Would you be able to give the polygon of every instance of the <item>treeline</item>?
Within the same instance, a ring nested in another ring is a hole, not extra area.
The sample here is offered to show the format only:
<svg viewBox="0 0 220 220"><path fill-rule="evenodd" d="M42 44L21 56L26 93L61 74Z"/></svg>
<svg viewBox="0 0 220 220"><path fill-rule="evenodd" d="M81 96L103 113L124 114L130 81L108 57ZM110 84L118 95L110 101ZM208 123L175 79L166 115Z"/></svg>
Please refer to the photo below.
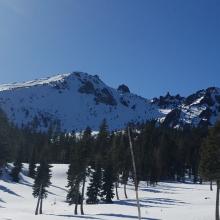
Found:
<svg viewBox="0 0 220 220"><path fill-rule="evenodd" d="M29 176L35 179L33 190L33 196L38 197L38 201L36 210L36 214L42 213L42 203L47 194L46 188L50 185L51 172L51 168L50 164L57 163L65 163L70 165L67 173L68 183L68 188L67 201L71 204L75 204L75 214L77 214L78 205L80 205L81 214L83 214L83 203L85 196L87 204L96 204L100 202L111 203L114 196L119 200L118 189L119 184L123 184L125 197L127 198L126 187L128 180L133 178L133 172L127 130L110 132L107 124L104 119L97 134L93 134L89 127L85 128L84 132L78 133L73 132L69 133L56 132L52 126L47 133L41 133L28 129L18 129L9 124L3 112L0 112L0 169L1 171L8 162L13 162L14 166L11 172L12 180L18 183L20 170L21 172L22 163L29 163ZM184 182L187 175L191 179L196 183L203 181L199 175L200 154L202 143L208 132L208 128L193 128L189 127L182 129L175 129L159 126L156 122L152 121L138 126L130 125L136 164L138 182L145 181L150 185L155 185L159 181L179 181ZM85 189L85 183L88 177L90 181L87 189Z"/></svg>
<svg viewBox="0 0 220 220"><path fill-rule="evenodd" d="M131 173L131 163L127 130L111 132L109 132L108 127L104 119L97 134L92 134L91 130L88 126L84 132L78 133L73 132L67 133L55 132L52 128L46 133L40 133L27 129L19 129L9 124L3 112L0 112L0 168L4 166L7 162L16 162L29 163L33 169L35 163L40 163L42 155L47 155L47 159L49 163L64 163L68 164L78 160L82 157L87 159L87 166L93 167L98 163L102 168L106 166L106 163L113 163L118 173ZM192 178L195 183L200 179L198 174L200 158L200 150L202 143L208 132L208 128L192 128L188 127L183 129L173 129L161 126L158 126L156 122L148 122L142 125L132 127L132 137L137 168L138 180L146 181L150 184L163 180L170 180L185 181L186 174Z"/></svg>

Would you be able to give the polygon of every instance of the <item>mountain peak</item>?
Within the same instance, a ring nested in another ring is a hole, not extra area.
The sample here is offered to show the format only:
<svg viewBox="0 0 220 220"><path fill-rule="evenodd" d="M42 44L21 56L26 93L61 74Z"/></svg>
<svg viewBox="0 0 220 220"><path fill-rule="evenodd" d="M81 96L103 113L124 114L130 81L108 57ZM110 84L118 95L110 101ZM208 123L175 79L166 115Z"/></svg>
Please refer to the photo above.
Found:
<svg viewBox="0 0 220 220"><path fill-rule="evenodd" d="M124 84L122 84L120 85L119 86L117 90L123 93L130 93L130 89L128 88L129 87Z"/></svg>
<svg viewBox="0 0 220 220"><path fill-rule="evenodd" d="M129 122L136 123L154 119L156 117L163 115L156 107L152 106L146 99L131 93L123 93L106 85L97 75L92 75L82 72L73 72L71 73L60 74L53 76L22 83L6 84L0 86L0 106L7 115L10 120L18 126L24 126L37 128L42 130L47 128L54 122L59 122L61 130L71 131L72 130L81 130L89 126L94 130L98 129L101 122L104 118L107 120L110 130L122 128ZM129 91L128 87L126 87L126 91Z"/></svg>
<svg viewBox="0 0 220 220"><path fill-rule="evenodd" d="M72 79L74 79L76 78L81 81L84 80L92 80L97 83L103 82L99 79L98 75L93 75L95 76L90 75L87 73L75 71L75 72L59 74L44 78L37 79L20 83L14 83L4 84L0 85L0 91L11 90L19 89L23 88L27 88L35 86L50 85L54 86L54 85L65 82L66 80L66 82Z"/></svg>

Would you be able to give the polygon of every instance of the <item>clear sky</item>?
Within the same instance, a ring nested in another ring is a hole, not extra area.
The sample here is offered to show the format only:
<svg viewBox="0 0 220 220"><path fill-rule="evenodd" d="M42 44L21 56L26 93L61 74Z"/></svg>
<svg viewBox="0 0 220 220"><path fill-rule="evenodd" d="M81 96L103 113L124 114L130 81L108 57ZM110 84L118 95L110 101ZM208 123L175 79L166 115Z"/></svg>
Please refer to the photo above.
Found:
<svg viewBox="0 0 220 220"><path fill-rule="evenodd" d="M173 94L187 95L199 89L211 86L220 86L220 0L0 0L0 83L4 83L28 80L76 70L99 75L102 80L110 86L115 87L122 83L127 84L131 91L148 98L161 95L169 91Z"/></svg>

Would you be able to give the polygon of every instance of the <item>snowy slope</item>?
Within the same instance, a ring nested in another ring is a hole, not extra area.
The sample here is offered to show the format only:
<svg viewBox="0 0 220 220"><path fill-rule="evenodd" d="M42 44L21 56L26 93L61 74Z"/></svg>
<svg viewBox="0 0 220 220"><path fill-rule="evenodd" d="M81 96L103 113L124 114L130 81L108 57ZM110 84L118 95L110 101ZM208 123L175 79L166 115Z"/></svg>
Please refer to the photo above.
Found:
<svg viewBox="0 0 220 220"><path fill-rule="evenodd" d="M70 206L65 202L67 181L66 180L67 165L53 165L52 172L52 185L49 189L49 196L44 202L43 211L44 215L35 216L34 213L37 200L32 197L32 186L33 180L24 175L28 166L26 164L22 176L23 180L18 184L12 183L6 174L3 179L0 179L0 220L39 220L57 220L74 219L78 220L83 219L114 220L129 220L136 219L137 211L135 204L135 196L134 187L131 183L128 187L128 200L124 198L122 185L119 189L120 200L118 201L114 200L114 204L85 205L84 210L87 215L77 217L73 215L74 211L74 206ZM140 188L139 195L141 202L142 219L149 220L214 220L215 196L215 191L209 191L209 185L170 183L159 183L159 185L155 187L147 187L145 183L141 183Z"/></svg>
<svg viewBox="0 0 220 220"><path fill-rule="evenodd" d="M182 102L175 108L171 109L171 110L167 115L165 119L164 123L173 127L177 127L186 125L201 126L207 125L208 126L214 125L215 122L220 119L219 117L220 115L220 88L211 87L206 89L197 92L193 94L182 100Z"/></svg>
<svg viewBox="0 0 220 220"><path fill-rule="evenodd" d="M143 122L154 119L172 127L179 127L187 124L195 126L209 125L213 125L219 117L220 107L220 89L212 87L205 90L199 91L185 98L179 95L171 96L170 94L149 100L131 93L125 85L121 85L118 89L111 88L101 81L97 75L93 76L86 73L77 72L62 74L44 79L35 80L28 82L0 85L0 106L6 113L10 120L19 126L27 126L37 128L43 130L49 128L52 124L58 128L68 131L76 130L80 131L89 126L94 130L98 130L100 124L103 119L106 119L110 129L117 129L124 128L128 122Z"/></svg>
<svg viewBox="0 0 220 220"><path fill-rule="evenodd" d="M41 128L48 127L51 122L56 120L61 121L61 130L78 130L85 129L86 126L90 126L92 129L97 130L102 120L106 118L108 124L111 129L123 128L128 122L139 122L149 120L160 117L163 115L158 109L157 107L151 105L149 101L132 93L114 89L107 86L97 76L93 76L83 73L75 72L75 73L59 75L49 78L24 83L14 84L9 84L0 86L0 106L7 114L10 120L20 126L34 124Z"/></svg>

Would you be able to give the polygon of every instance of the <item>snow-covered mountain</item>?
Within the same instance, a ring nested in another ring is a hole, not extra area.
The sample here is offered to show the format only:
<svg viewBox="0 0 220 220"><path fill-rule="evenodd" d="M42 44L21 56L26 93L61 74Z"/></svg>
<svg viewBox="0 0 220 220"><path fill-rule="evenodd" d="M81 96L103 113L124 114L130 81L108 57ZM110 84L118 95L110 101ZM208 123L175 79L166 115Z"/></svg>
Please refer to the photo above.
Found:
<svg viewBox="0 0 220 220"><path fill-rule="evenodd" d="M202 90L186 98L179 96L172 96L168 93L165 97L156 98L152 100L148 100L132 93L126 85L121 85L116 89L110 87L101 81L97 75L93 76L86 73L77 72L62 74L47 78L22 83L6 84L0 86L0 106L6 113L10 120L19 126L28 126L35 127L39 129L47 129L53 124L59 125L60 129L68 131L75 130L83 130L86 126L90 126L93 130L97 130L104 117L106 119L110 129L119 129L124 127L129 122L135 123L155 119L169 126L176 127L186 124L198 125L207 124L212 124L216 121L219 114L220 107L220 89L214 88L210 88L206 90Z"/></svg>
<svg viewBox="0 0 220 220"><path fill-rule="evenodd" d="M0 106L6 113L9 119L19 126L26 125L44 128L48 128L52 122L60 121L61 130L81 130L88 126L95 130L99 128L101 122L105 117L111 130L124 127L129 121L139 122L156 118L162 117L164 114L160 112L156 106L152 105L150 101L131 93L128 88L124 85L119 86L118 90L109 87L101 81L97 75L93 76L79 72L59 75L52 77L23 83L9 84L0 86Z"/></svg>
<svg viewBox="0 0 220 220"><path fill-rule="evenodd" d="M183 126L187 124L195 126L208 126L212 125L219 119L220 115L220 89L215 87L211 87L206 89L197 92L191 95L186 98L182 99L181 103L175 108L174 108L169 112L165 118L164 123L172 127L179 127Z"/></svg>

